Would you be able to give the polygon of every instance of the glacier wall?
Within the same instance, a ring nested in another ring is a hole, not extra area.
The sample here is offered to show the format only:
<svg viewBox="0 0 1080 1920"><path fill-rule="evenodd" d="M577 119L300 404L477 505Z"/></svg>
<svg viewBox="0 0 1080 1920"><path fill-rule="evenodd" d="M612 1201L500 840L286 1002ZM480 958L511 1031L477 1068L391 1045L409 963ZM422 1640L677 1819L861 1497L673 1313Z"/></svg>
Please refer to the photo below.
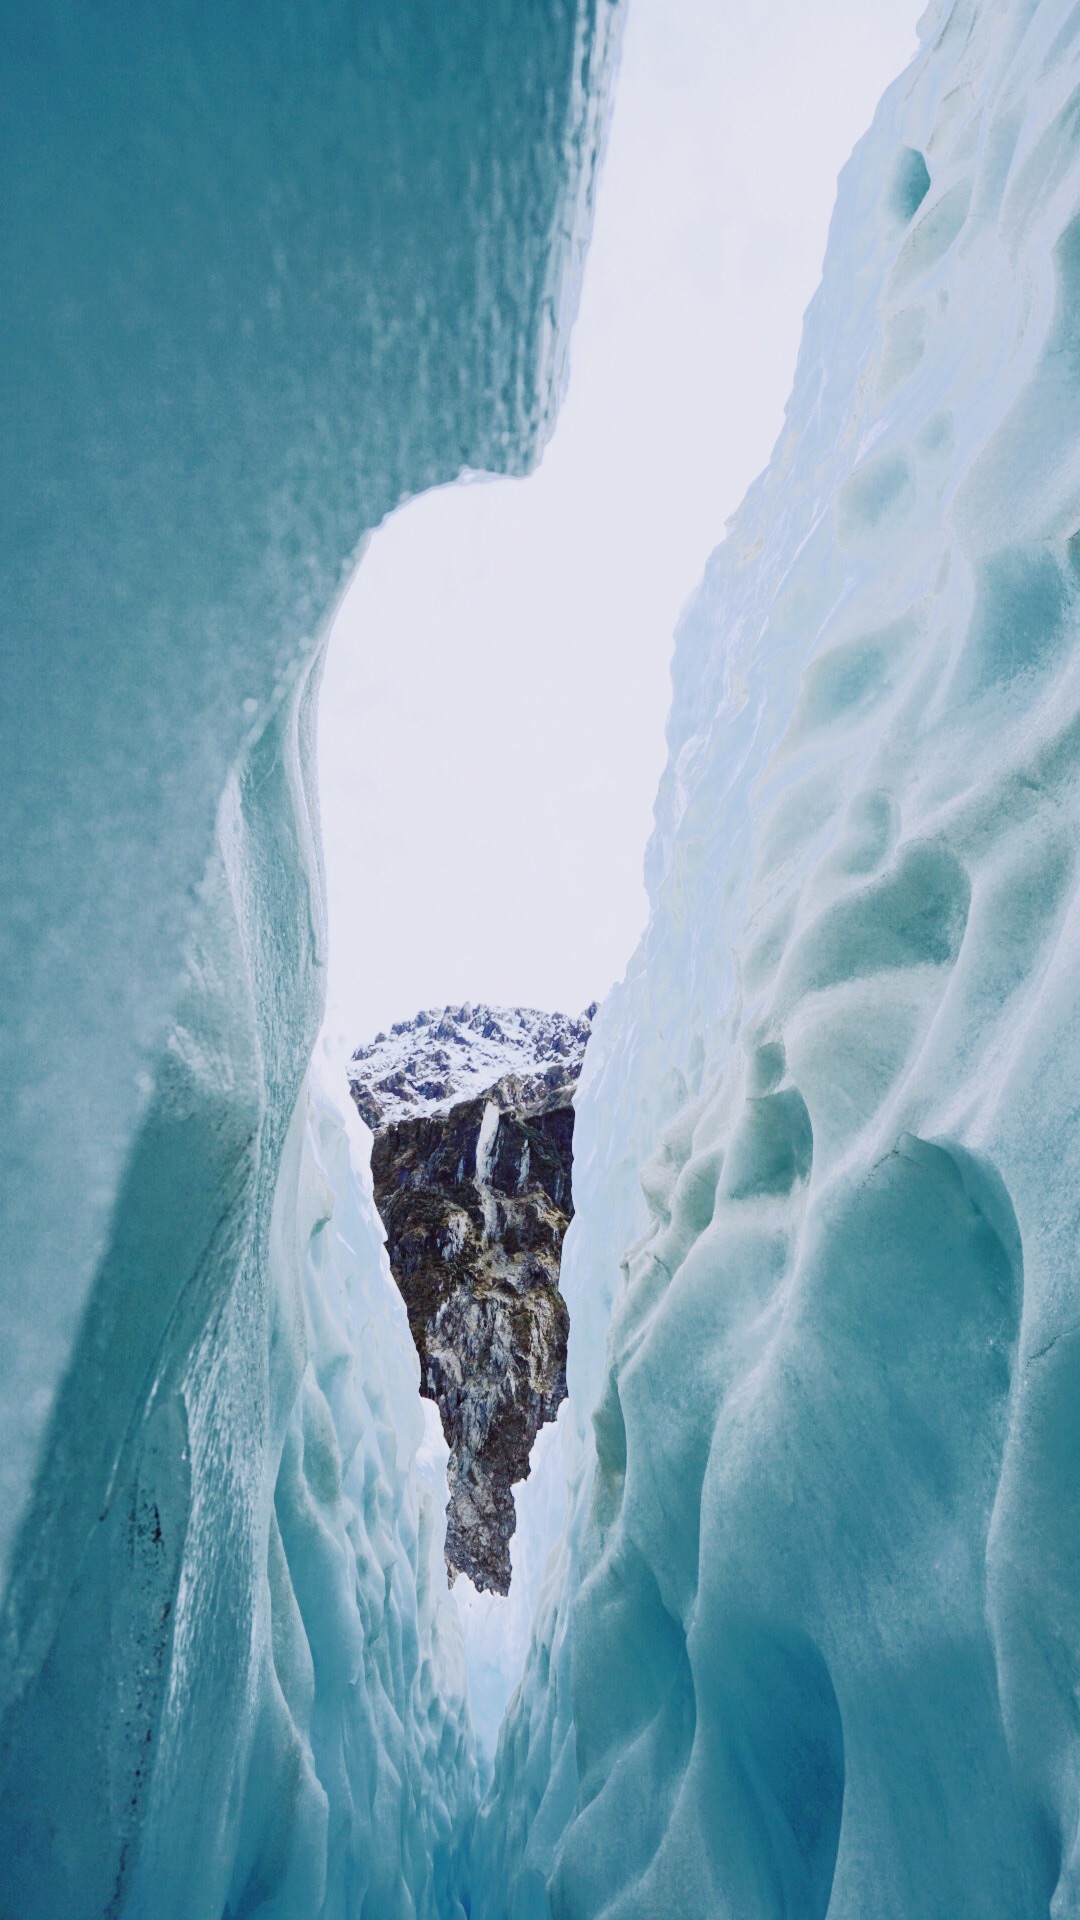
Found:
<svg viewBox="0 0 1080 1920"><path fill-rule="evenodd" d="M281 1010L314 1012L320 900L312 769L317 662L228 783L151 1112L127 1171L115 1228L58 1401L50 1447L5 1603L13 1697L5 1718L0 1833L0 1912L7 1916L268 1916L456 1915L476 1787L460 1630L445 1588L442 1548L445 1478L424 1428L416 1357L373 1205L366 1138L307 1066L313 1035Z"/></svg>
<svg viewBox="0 0 1080 1920"><path fill-rule="evenodd" d="M649 858L652 920L624 983L599 1014L577 1103L575 1198L562 1275L571 1311L570 1406L563 1418L570 1502L477 1831L475 1910L495 1920L715 1920L935 1920L1074 1915L1080 1905L1080 1507L1078 1004L1080 757L1080 11L1068 0L940 0L921 22L921 48L842 175L821 289L808 311L793 395L775 455L731 524L677 635L670 747Z"/></svg>
<svg viewBox="0 0 1080 1920"><path fill-rule="evenodd" d="M326 954L311 725L321 643L366 531L404 496L473 467L521 472L537 458L558 398L619 16L609 1L274 0L257 8L42 0L13 19L0 80L7 271L0 360L5 588L0 750L5 792L0 1247L0 1912L5 1920L455 1914L474 1785L456 1617L431 1586L432 1513L411 1464L421 1434L415 1381L380 1272L376 1226L321 1097L305 1088L322 1006Z"/></svg>

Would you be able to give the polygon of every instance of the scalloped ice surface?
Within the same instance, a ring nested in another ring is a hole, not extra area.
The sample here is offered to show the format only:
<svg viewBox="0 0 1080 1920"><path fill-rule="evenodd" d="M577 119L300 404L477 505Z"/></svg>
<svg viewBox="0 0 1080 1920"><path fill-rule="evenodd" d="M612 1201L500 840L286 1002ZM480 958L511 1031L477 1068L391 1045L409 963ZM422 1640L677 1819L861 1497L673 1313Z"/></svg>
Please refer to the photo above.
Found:
<svg viewBox="0 0 1080 1920"><path fill-rule="evenodd" d="M677 634L670 750L649 858L652 920L626 978L597 1016L576 1103L575 1201L561 1278L571 1311L570 1402L562 1417L571 1500L476 1836L473 1911L489 1920L914 1920L1066 1920L1080 1909L1080 1503L1080 1127L1080 891L1080 11L1071 0L956 0L930 9L916 61L892 88L842 176L821 289L809 309L793 394L774 457L732 523Z"/></svg>

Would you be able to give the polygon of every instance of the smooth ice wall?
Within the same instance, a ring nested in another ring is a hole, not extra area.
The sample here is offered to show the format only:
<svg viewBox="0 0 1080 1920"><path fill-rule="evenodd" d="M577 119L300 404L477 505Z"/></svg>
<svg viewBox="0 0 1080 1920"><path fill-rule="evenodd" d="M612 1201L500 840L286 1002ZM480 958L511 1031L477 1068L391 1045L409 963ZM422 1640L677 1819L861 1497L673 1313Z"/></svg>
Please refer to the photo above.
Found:
<svg viewBox="0 0 1080 1920"><path fill-rule="evenodd" d="M289 1913L294 1772L318 1742L300 1728L261 1860L230 1894L240 1835L252 1831L247 1759L269 1685L275 1485L315 1340L281 1332L282 1299L295 1319L306 1228L277 1240L275 1224L297 1181L298 1099L322 1008L323 908L311 764L317 649L364 532L404 495L477 467L519 471L538 455L560 386L617 17L607 0L221 7L40 4L11 22L1 85L8 249L0 417L4 438L4 922L0 1551L8 1570L0 1632L0 1858L5 1912ZM412 1595L386 1605L422 1616L422 1558L400 1534ZM388 1859L411 1886L392 1809Z"/></svg>
<svg viewBox="0 0 1080 1920"><path fill-rule="evenodd" d="M507 1719L480 1832L474 1909L499 1920L653 1920L661 1912L696 1920L887 1920L1069 1916L1080 1903L1078 1278L1080 624L1080 14L1070 0L954 0L929 9L916 62L892 88L842 177L821 289L809 310L793 395L775 456L730 526L677 636L669 756L649 858L652 922L624 983L599 1014L577 1103L574 1218L563 1259L571 1317L568 1523L539 1608L527 1673Z"/></svg>

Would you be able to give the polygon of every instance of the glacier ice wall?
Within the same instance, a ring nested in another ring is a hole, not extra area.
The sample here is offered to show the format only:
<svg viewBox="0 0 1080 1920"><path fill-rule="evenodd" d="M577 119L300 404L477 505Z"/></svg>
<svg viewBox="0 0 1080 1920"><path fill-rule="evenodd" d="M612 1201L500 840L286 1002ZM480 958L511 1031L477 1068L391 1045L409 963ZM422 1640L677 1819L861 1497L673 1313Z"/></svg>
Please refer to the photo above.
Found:
<svg viewBox="0 0 1080 1920"><path fill-rule="evenodd" d="M228 784L220 806L216 848L148 1123L128 1168L113 1244L98 1278L59 1401L48 1462L31 1507L33 1527L9 1585L6 1620L15 1696L5 1719L0 1832L0 1912L7 1915L263 1916L454 1915L476 1788L459 1627L444 1584L440 1490L416 1468L425 1438L415 1351L385 1257L360 1130L307 1075L310 1034L279 1017L282 1004L309 1008L319 899L310 774L316 666Z"/></svg>
<svg viewBox="0 0 1080 1920"><path fill-rule="evenodd" d="M778 447L713 558L677 637L669 752L649 859L652 921L624 984L600 1013L578 1099L574 1220L563 1265L571 1316L570 1509L479 1825L477 1910L497 1918L744 1920L1069 1916L1080 1906L1080 1513L1079 1030L1076 956L1080 946L1080 11L1068 0L942 0L922 20L920 49L842 175L821 288L808 312L793 394Z"/></svg>
<svg viewBox="0 0 1080 1920"><path fill-rule="evenodd" d="M536 458L558 399L618 17L609 0L331 1L232 8L179 0L157 9L44 0L12 20L0 80L7 272L0 359L5 585L0 750L5 795L0 1233L0 1911L2 1919L424 1913L456 1910L443 1841L473 1793L455 1617L429 1593L427 1521L409 1488L416 1381L390 1356L399 1397L383 1404L363 1301L318 1307L311 1275L326 1259L332 1287L349 1291L315 1195L330 1146L302 1091L321 1014L325 956L311 723L320 642L365 532L404 496L472 467L520 472ZM367 1274L377 1256L370 1219L353 1254Z"/></svg>

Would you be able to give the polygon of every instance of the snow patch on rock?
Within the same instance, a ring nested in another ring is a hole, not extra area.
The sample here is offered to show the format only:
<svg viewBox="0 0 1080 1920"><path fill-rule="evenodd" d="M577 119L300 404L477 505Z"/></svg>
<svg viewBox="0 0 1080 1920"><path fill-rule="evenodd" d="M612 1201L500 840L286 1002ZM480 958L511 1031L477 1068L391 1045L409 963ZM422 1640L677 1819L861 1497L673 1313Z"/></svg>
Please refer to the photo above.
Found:
<svg viewBox="0 0 1080 1920"><path fill-rule="evenodd" d="M350 1089L362 1117L373 1130L425 1114L445 1113L460 1102L486 1092L500 1106L523 1105L542 1099L577 1080L596 1007L595 1003L577 1017L531 1009L466 1004L422 1011L356 1050L349 1064Z"/></svg>

